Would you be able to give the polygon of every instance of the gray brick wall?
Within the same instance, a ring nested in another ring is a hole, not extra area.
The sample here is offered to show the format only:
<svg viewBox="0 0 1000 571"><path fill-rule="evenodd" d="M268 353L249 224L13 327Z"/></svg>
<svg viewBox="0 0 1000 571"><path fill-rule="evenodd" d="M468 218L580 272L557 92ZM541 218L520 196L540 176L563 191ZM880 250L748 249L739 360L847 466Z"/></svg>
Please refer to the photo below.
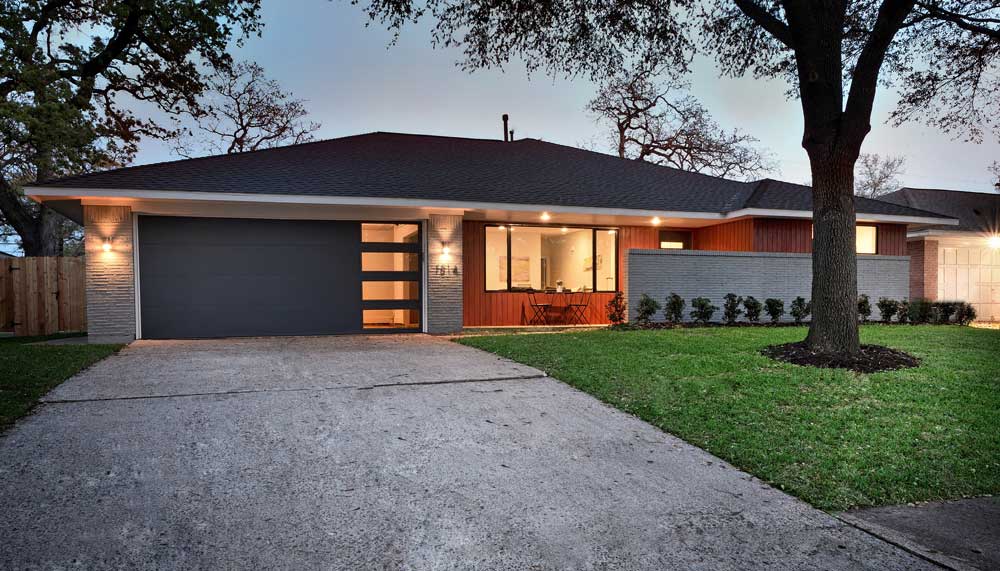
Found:
<svg viewBox="0 0 1000 571"><path fill-rule="evenodd" d="M787 319L792 319L787 314L792 300L798 296L811 298L812 263L811 254L659 250L629 250L625 266L628 277L629 318L635 317L634 308L641 294L646 293L662 303L670 293L675 292L686 300L685 317L689 314L691 298L702 296L710 298L721 309L713 316L719 321L724 296L731 292L741 296L752 295L762 302L767 298L784 299ZM879 296L900 299L907 298L909 293L909 256L858 256L859 293L869 294L873 307ZM657 321L663 319L662 313L656 316Z"/></svg>
<svg viewBox="0 0 1000 571"><path fill-rule="evenodd" d="M91 342L112 341L131 341L135 335L135 304L132 212L129 207L113 206L84 206L84 218L86 269L86 287L88 335ZM111 251L104 251L102 247L106 241L111 243Z"/></svg>
<svg viewBox="0 0 1000 571"><path fill-rule="evenodd" d="M427 289L427 332L437 334L459 332L463 326L463 315L462 216L448 215L430 215L427 227L428 272ZM443 251L444 247L448 247L449 252L446 257Z"/></svg>

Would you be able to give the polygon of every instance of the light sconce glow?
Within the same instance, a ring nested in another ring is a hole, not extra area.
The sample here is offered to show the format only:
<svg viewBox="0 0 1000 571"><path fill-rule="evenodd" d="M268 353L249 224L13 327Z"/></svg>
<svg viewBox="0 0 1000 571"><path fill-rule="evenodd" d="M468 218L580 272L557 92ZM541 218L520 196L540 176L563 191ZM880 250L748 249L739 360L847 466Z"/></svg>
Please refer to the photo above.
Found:
<svg viewBox="0 0 1000 571"><path fill-rule="evenodd" d="M444 246L442 250L442 253L447 256L448 255L450 255L450 247L448 246Z"/></svg>
<svg viewBox="0 0 1000 571"><path fill-rule="evenodd" d="M540 219L543 221L548 221L552 218L548 212L544 212L540 215Z"/></svg>
<svg viewBox="0 0 1000 571"><path fill-rule="evenodd" d="M568 228L566 227L562 227L561 229L561 233L566 234L568 232Z"/></svg>
<svg viewBox="0 0 1000 571"><path fill-rule="evenodd" d="M992 249L1000 249L1000 235L995 235L990 237L989 237L987 242L988 246Z"/></svg>
<svg viewBox="0 0 1000 571"><path fill-rule="evenodd" d="M102 250L105 252L110 252L112 249L112 243L111 238L107 238L102 245Z"/></svg>
<svg viewBox="0 0 1000 571"><path fill-rule="evenodd" d="M651 221L652 225L657 226L661 224L661 219L658 217L653 217Z"/></svg>
<svg viewBox="0 0 1000 571"><path fill-rule="evenodd" d="M450 246L446 243L442 243L441 256L441 261L447 261L451 259Z"/></svg>

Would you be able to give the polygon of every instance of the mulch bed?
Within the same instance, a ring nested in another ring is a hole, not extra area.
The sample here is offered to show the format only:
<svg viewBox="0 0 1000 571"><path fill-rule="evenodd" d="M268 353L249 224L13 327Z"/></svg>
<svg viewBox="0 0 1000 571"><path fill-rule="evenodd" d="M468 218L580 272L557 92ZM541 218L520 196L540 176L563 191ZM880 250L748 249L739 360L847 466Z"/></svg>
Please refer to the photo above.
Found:
<svg viewBox="0 0 1000 571"><path fill-rule="evenodd" d="M876 345L861 345L861 351L858 355L850 356L835 354L816 353L810 350L803 341L785 344L769 346L762 350L762 354L773 359L798 365L822 368L842 368L861 373L871 373L917 367L920 363L919 359L907 353L887 347Z"/></svg>

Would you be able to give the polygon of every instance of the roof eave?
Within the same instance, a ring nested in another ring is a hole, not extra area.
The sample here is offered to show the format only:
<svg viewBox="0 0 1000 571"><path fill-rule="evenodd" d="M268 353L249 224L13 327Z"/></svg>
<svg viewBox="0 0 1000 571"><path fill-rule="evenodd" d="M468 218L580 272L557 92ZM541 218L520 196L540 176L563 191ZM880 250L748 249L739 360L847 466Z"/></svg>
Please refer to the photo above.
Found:
<svg viewBox="0 0 1000 571"><path fill-rule="evenodd" d="M675 218L690 218L722 221L748 217L771 217L812 219L812 212L807 210L795 210L747 208L724 212L618 208L537 204L502 203L402 198L326 196L293 194L227 193L220 192L119 189L107 189L27 186L23 189L27 196L38 201L60 198L83 199L91 198L104 199L130 199L291 204L312 204L358 206L380 206L461 210L545 211L555 213L603 214L625 216ZM911 225L959 225L958 219L868 213L858 212L857 219L889 223L899 223Z"/></svg>

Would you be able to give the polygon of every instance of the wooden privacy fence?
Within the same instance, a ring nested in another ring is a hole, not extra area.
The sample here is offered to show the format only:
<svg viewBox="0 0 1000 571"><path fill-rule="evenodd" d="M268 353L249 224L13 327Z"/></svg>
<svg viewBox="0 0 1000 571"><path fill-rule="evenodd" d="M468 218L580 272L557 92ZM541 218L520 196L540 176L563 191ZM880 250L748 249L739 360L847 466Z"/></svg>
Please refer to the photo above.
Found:
<svg viewBox="0 0 1000 571"><path fill-rule="evenodd" d="M5 258L0 258L0 331L13 331L16 336L46 335L62 331L86 331L85 272L84 258L78 257Z"/></svg>

